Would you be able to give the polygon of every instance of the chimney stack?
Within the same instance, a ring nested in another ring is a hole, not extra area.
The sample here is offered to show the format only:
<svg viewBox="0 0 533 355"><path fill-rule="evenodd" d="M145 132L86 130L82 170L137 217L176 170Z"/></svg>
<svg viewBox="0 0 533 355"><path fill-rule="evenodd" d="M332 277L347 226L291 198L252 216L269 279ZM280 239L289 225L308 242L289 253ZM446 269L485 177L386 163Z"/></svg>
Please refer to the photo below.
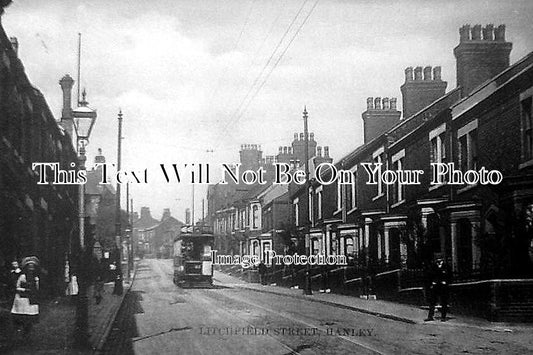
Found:
<svg viewBox="0 0 533 355"><path fill-rule="evenodd" d="M406 78L404 83L401 87L403 106L403 119L408 118L444 95L446 90L447 83L441 80L441 67L439 66L434 67L428 66L424 67L418 66L414 69L414 80L411 74L413 70L411 66L405 69Z"/></svg>
<svg viewBox="0 0 533 355"><path fill-rule="evenodd" d="M368 142L385 132L399 122L401 114L396 107L396 98L380 97L372 98L370 96L367 100L367 110L361 115L364 122L364 143Z"/></svg>
<svg viewBox="0 0 533 355"><path fill-rule="evenodd" d="M462 93L463 97L468 96L476 87L499 74L509 66L510 62L509 56L512 48L512 43L505 41L505 25L500 25L495 28L493 24L489 24L484 27L478 24L474 26L464 25L459 29L460 39L458 46L454 50L454 54L456 58L457 76L457 85L462 88Z"/></svg>
<svg viewBox="0 0 533 355"><path fill-rule="evenodd" d="M72 139L73 136L73 122L72 107L71 102L72 88L75 81L67 74L59 81L63 94L63 106L62 111L61 124L67 132Z"/></svg>

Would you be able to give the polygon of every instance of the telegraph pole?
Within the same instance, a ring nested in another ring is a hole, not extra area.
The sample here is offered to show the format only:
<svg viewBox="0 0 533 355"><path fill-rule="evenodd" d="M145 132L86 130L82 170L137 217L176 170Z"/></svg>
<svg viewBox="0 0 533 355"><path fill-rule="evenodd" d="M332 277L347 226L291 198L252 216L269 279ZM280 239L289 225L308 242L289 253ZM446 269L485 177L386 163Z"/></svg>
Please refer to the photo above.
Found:
<svg viewBox="0 0 533 355"><path fill-rule="evenodd" d="M310 184L309 173L309 149L308 126L308 113L305 106L304 107L303 115L304 123L305 154L305 174L306 178L305 185L306 190L305 193L307 197L308 202L307 207L307 217L305 225L305 238L306 248L308 260L312 253L311 249L310 228L310 224L311 218L310 213L311 199L309 193ZM303 292L306 295L312 295L311 280L311 267L308 261L306 264L306 271L305 284Z"/></svg>
<svg viewBox="0 0 533 355"><path fill-rule="evenodd" d="M122 243L121 220L121 212L120 208L121 198L121 186L117 180L116 191L115 230L116 242L118 249L117 275L115 281L114 289L113 293L120 295L123 293L123 285L122 278L123 274L122 269ZM122 130L122 122L123 116L121 110L119 110L118 117L118 138L117 161L117 171L121 171L121 152Z"/></svg>

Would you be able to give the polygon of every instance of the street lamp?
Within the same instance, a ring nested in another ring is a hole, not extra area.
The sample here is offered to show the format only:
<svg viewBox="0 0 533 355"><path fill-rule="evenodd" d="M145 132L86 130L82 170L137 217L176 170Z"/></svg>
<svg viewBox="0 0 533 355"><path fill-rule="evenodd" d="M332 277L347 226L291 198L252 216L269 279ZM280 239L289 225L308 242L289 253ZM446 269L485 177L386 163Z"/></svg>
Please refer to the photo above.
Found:
<svg viewBox="0 0 533 355"><path fill-rule="evenodd" d="M78 345L84 347L88 345L88 299L87 294L89 270L88 269L88 263L90 259L87 254L85 235L85 184L79 184L79 204L78 208L79 218L79 242L80 254L78 258L78 275L79 289L76 313L76 329L75 340ZM89 137L97 117L96 110L89 108L86 99L86 93L84 89L82 96L82 100L77 108L73 110L73 121L77 139L78 157L78 170L85 170L86 153L85 148L89 141Z"/></svg>

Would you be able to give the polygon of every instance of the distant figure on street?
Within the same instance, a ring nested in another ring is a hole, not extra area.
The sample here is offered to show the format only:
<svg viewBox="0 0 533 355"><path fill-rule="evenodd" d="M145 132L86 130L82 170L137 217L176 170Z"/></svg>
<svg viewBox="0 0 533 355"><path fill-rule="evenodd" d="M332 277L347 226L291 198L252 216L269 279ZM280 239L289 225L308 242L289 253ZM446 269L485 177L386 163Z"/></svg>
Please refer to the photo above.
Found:
<svg viewBox="0 0 533 355"><path fill-rule="evenodd" d="M262 260L258 266L258 270L259 274L260 282L262 285L266 285L266 274L267 268L263 261Z"/></svg>
<svg viewBox="0 0 533 355"><path fill-rule="evenodd" d="M24 257L21 263L22 271L19 276L16 283L16 290L11 311L12 317L18 336L21 332L23 336L27 336L31 330L33 326L38 320L39 310L39 306L37 303L37 298L39 290L39 279L37 275L37 269L39 266L39 260L36 256Z"/></svg>
<svg viewBox="0 0 533 355"><path fill-rule="evenodd" d="M428 316L424 321L433 321L436 303L438 298L440 300L441 308L441 321L446 321L447 310L448 306L449 288L452 278L452 272L448 265L444 261L442 255L438 254L435 257L435 261L431 266L428 276L429 292L429 311Z"/></svg>
<svg viewBox="0 0 533 355"><path fill-rule="evenodd" d="M122 274L119 265L118 267L116 262L113 262L110 266L110 270L112 273L114 277L114 287L113 294L116 295L122 295L123 293L123 289Z"/></svg>
<svg viewBox="0 0 533 355"><path fill-rule="evenodd" d="M322 286L319 292L324 293L330 293L331 291L330 287L329 286L329 271L327 265L322 265L321 268L321 276Z"/></svg>
<svg viewBox="0 0 533 355"><path fill-rule="evenodd" d="M104 291L104 286L105 280L104 282L105 264L102 258L101 262L96 261L95 264L95 274L94 291L94 295L96 303L96 304L100 304L102 300L103 296L102 295Z"/></svg>

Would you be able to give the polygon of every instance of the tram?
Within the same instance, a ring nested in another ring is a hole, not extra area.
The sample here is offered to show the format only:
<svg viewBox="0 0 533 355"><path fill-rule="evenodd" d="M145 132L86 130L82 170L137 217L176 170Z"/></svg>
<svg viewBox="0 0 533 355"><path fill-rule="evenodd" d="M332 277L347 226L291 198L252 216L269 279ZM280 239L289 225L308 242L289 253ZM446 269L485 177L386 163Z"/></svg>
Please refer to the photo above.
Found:
<svg viewBox="0 0 533 355"><path fill-rule="evenodd" d="M174 274L173 280L175 284L183 288L206 287L211 287L213 283L213 265L211 252L214 241L214 236L211 229L207 226L183 226L179 235L175 238L173 252Z"/></svg>

